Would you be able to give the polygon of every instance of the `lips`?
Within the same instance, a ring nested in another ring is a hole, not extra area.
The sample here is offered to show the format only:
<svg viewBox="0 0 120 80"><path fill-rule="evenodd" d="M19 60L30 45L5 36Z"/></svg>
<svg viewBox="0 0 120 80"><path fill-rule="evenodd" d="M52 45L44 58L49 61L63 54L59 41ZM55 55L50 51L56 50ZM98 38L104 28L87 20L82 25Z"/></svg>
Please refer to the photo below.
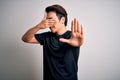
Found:
<svg viewBox="0 0 120 80"><path fill-rule="evenodd" d="M50 29L53 33L55 29L55 27L50 27Z"/></svg>

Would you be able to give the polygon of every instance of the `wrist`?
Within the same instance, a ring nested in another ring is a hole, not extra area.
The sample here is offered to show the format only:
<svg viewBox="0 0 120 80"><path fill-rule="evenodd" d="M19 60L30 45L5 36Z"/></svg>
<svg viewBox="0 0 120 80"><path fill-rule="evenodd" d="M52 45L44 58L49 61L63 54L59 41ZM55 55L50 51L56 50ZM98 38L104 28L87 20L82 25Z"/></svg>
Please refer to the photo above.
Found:
<svg viewBox="0 0 120 80"><path fill-rule="evenodd" d="M40 24L39 24L35 26L36 28L41 29L42 29Z"/></svg>

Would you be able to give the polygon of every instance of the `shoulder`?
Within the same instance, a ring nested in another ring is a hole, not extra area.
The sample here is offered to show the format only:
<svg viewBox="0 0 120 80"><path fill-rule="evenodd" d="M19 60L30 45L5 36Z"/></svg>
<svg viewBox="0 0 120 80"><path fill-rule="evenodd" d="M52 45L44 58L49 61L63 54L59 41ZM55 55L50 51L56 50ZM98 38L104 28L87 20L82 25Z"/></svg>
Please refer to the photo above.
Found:
<svg viewBox="0 0 120 80"><path fill-rule="evenodd" d="M35 34L35 36L36 40L43 45L45 41L49 39L52 35L52 33L50 32L43 32L45 33L41 33Z"/></svg>
<svg viewBox="0 0 120 80"><path fill-rule="evenodd" d="M42 36L40 35L44 36L47 36L52 35L52 32L48 31L50 32L39 33L34 35L37 35Z"/></svg>
<svg viewBox="0 0 120 80"><path fill-rule="evenodd" d="M71 33L71 31L69 30L67 32L69 36Z"/></svg>
<svg viewBox="0 0 120 80"><path fill-rule="evenodd" d="M71 31L68 30L67 32L60 36L60 38L67 38L67 39L71 37Z"/></svg>

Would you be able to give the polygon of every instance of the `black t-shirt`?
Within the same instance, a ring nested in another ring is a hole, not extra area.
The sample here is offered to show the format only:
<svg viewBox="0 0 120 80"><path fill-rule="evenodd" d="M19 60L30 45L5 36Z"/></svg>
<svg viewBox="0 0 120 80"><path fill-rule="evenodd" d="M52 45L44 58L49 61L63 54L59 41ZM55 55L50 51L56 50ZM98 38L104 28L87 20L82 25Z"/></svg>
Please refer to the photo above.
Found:
<svg viewBox="0 0 120 80"><path fill-rule="evenodd" d="M66 43L63 43L59 41L59 38L64 38L69 39L71 35L71 31L68 31L66 32L62 35L59 36L54 33L50 32L47 32L39 34L35 34L35 36L38 41L42 46L43 44L43 70L44 80L78 80L77 76L78 66L77 64L79 55L79 48L81 47L74 47Z"/></svg>

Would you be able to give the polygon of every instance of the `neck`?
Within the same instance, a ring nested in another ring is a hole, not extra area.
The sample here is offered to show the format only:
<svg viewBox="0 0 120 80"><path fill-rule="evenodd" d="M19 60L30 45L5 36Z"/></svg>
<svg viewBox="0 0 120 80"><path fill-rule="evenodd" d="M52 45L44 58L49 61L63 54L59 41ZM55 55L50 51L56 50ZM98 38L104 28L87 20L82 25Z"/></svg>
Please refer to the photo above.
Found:
<svg viewBox="0 0 120 80"><path fill-rule="evenodd" d="M62 26L56 34L59 35L60 35L64 34L67 30L65 26Z"/></svg>

